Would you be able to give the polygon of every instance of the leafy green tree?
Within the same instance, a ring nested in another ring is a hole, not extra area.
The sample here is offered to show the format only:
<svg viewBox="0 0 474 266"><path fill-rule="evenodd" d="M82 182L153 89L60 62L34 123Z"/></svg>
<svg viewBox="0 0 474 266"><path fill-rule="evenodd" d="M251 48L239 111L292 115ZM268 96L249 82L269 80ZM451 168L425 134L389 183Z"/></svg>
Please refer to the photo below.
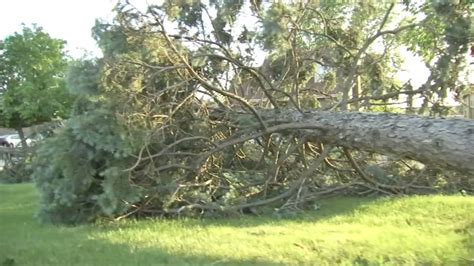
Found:
<svg viewBox="0 0 474 266"><path fill-rule="evenodd" d="M6 37L1 46L0 57L0 126L16 129L19 133L24 147L26 146L23 128L49 121L55 118L63 118L69 115L72 99L67 90L64 78L67 67L67 59L64 49L65 41L53 38L40 27L35 26L29 27L24 26L21 32Z"/></svg>

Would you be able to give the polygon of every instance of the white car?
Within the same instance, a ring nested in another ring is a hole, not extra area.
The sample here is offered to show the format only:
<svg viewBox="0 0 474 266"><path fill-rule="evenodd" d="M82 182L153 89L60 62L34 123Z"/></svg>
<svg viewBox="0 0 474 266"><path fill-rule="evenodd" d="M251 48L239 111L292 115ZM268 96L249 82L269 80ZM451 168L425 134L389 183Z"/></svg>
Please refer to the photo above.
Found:
<svg viewBox="0 0 474 266"><path fill-rule="evenodd" d="M11 146L16 147L21 147L21 140L18 134L13 134L4 136L3 137ZM27 146L30 146L33 141L29 138L26 139Z"/></svg>

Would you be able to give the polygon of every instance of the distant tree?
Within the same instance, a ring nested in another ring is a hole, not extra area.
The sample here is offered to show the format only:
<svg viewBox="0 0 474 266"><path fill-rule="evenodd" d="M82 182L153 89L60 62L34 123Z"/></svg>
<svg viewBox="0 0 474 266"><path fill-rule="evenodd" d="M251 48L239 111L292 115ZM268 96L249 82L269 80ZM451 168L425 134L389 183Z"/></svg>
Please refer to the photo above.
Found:
<svg viewBox="0 0 474 266"><path fill-rule="evenodd" d="M30 27L24 26L21 32L6 37L0 46L0 126L16 129L21 137L23 147L27 146L22 128L49 121L54 118L68 116L72 100L66 89L64 76L67 68L67 59L64 49L65 41L52 37L40 27L34 25Z"/></svg>

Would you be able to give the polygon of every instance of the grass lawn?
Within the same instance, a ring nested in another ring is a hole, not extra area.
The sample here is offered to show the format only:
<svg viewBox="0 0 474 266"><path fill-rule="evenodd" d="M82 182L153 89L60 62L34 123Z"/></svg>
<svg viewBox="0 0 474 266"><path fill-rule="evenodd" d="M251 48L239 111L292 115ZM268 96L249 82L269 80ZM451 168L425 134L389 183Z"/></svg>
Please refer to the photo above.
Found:
<svg viewBox="0 0 474 266"><path fill-rule="evenodd" d="M444 196L411 197L384 199L337 198L321 201L321 209L289 219L279 219L271 216L263 217L248 217L213 220L155 220L110 222L74 227L62 227L39 224L33 217L36 207L37 194L31 184L0 185L0 265L158 265L162 264L183 265L235 265L248 264L271 265L275 264L354 265L474 265L474 197Z"/></svg>

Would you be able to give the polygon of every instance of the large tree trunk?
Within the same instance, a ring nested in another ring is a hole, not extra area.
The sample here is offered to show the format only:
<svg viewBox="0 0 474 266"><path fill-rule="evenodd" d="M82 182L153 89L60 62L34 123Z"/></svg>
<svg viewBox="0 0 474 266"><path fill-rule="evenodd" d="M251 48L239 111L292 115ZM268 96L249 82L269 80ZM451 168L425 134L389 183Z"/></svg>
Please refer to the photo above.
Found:
<svg viewBox="0 0 474 266"><path fill-rule="evenodd" d="M434 118L383 113L335 112L309 112L302 114L296 111L276 113L269 111L262 113L262 118L272 125L267 130L276 132L286 129L298 130L302 133L320 141L350 148L398 156L402 158L410 158L424 163L437 165L441 167L455 169L461 172L474 173L474 120Z"/></svg>

